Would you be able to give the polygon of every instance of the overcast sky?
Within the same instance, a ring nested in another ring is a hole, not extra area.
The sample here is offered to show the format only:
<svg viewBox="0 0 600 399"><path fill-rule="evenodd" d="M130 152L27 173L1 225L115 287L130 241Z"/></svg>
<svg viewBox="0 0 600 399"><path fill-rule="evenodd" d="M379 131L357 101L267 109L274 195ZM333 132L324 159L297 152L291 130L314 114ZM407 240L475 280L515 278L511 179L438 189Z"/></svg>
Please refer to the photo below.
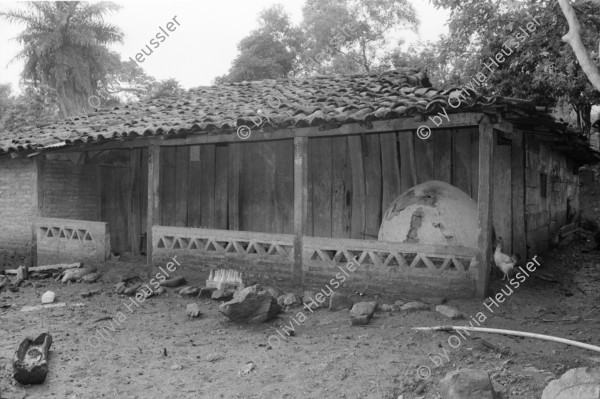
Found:
<svg viewBox="0 0 600 399"><path fill-rule="evenodd" d="M175 17L180 25L170 26L176 28L141 65L147 73L158 79L175 78L186 88L210 84L215 77L226 73L237 53L237 43L257 26L257 17L260 11L276 3L281 3L290 14L294 23L298 24L302 18L301 9L305 0L198 0L185 2L169 1L144 2L138 1L114 1L122 6L120 10L106 18L109 22L120 27L125 34L124 43L111 47L125 60L132 58L156 36L157 32ZM14 89L18 89L19 75L22 69L22 62L9 63L19 49L17 43L12 39L23 29L23 25L13 25L0 21L0 83L11 83ZM421 23L419 35L411 35L408 40L436 40L441 33L447 32L446 22L448 17L448 12L437 10L426 0L411 0L417 10ZM19 2L0 1L0 11L19 7Z"/></svg>

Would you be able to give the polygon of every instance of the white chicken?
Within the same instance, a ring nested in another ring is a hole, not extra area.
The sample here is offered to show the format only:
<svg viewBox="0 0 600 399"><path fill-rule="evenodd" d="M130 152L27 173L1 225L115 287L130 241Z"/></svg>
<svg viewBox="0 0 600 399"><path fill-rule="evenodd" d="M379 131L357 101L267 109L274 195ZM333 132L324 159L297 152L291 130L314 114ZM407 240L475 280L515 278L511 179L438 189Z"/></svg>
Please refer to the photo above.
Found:
<svg viewBox="0 0 600 399"><path fill-rule="evenodd" d="M518 260L516 255L509 256L501 252L503 244L503 239L499 236L494 256L494 261L496 265L504 274L502 280L508 280L509 274L514 267Z"/></svg>

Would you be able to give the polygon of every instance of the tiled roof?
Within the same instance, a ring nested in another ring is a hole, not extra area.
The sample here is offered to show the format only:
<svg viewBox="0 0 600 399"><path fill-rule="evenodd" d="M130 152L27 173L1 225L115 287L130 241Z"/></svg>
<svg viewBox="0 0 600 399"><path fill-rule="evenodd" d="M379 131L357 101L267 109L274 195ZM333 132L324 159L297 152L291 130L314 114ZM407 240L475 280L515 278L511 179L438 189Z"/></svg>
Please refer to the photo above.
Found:
<svg viewBox="0 0 600 399"><path fill-rule="evenodd" d="M432 88L425 74L416 69L399 69L382 73L317 76L305 79L285 79L235 83L191 89L179 97L157 99L89 113L87 118L83 117L44 126L22 128L17 131L0 136L0 154L13 151L34 151L43 148L55 148L70 144L93 142L111 139L116 140L141 136L205 134L230 133L242 125L254 126L253 122L262 122L263 129L335 125L349 123L400 118L412 115L437 113L445 106L447 112L471 111L508 105L518 108L521 113L536 114L535 105L525 101L483 97L471 91L466 99L462 98L457 109L448 106L449 98L455 96L461 89L456 87L442 90Z"/></svg>

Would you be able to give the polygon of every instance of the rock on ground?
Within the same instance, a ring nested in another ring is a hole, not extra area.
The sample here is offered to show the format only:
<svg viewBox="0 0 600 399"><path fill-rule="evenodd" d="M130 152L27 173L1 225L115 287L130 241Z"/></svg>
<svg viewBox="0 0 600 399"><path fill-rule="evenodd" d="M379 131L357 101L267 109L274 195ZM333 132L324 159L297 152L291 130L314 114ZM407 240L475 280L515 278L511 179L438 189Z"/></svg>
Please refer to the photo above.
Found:
<svg viewBox="0 0 600 399"><path fill-rule="evenodd" d="M215 287L203 287L200 289L199 296L199 297L210 298L212 297L212 293L218 289Z"/></svg>
<svg viewBox="0 0 600 399"><path fill-rule="evenodd" d="M284 296L283 302L285 306L295 306L300 305L300 302L296 295L293 293L289 293Z"/></svg>
<svg viewBox="0 0 600 399"><path fill-rule="evenodd" d="M400 310L404 312L417 312L420 310L430 310L431 308L426 303L420 302L414 301L416 302L409 302L405 304L400 307Z"/></svg>
<svg viewBox="0 0 600 399"><path fill-rule="evenodd" d="M270 286L266 286L262 289L270 293L273 298L279 298L279 297L284 294L278 288Z"/></svg>
<svg viewBox="0 0 600 399"><path fill-rule="evenodd" d="M434 297L426 299L426 302L433 305L441 305L446 303L447 301L447 299L443 297Z"/></svg>
<svg viewBox="0 0 600 399"><path fill-rule="evenodd" d="M582 399L600 399L600 368L591 368L583 367L569 370L565 373L557 380L551 381L542 393L542 399L569 399L573 398Z"/></svg>
<svg viewBox="0 0 600 399"><path fill-rule="evenodd" d="M55 293L51 291L47 291L42 295L41 300L42 304L46 304L53 303L55 299Z"/></svg>
<svg viewBox="0 0 600 399"><path fill-rule="evenodd" d="M192 317L198 317L200 314L200 308L198 304L194 303L187 305L186 312L187 316Z"/></svg>
<svg viewBox="0 0 600 399"><path fill-rule="evenodd" d="M220 305L219 310L233 321L240 322L263 322L271 319L276 316L280 309L275 298L267 291L260 290L260 286L256 285L244 289L232 300Z"/></svg>
<svg viewBox="0 0 600 399"><path fill-rule="evenodd" d="M284 307L285 306L284 304L286 296L285 295L281 295L277 298L277 302L280 307Z"/></svg>
<svg viewBox="0 0 600 399"><path fill-rule="evenodd" d="M439 389L442 399L499 399L493 387L487 372L481 370L465 369L450 371L439 383Z"/></svg>
<svg viewBox="0 0 600 399"><path fill-rule="evenodd" d="M315 309L320 307L319 303L315 298L316 295L315 292L307 290L306 292L305 290L302 296L302 303L304 304L308 304L311 309Z"/></svg>
<svg viewBox="0 0 600 399"><path fill-rule="evenodd" d="M375 312L377 308L377 302L361 302L354 304L350 312L352 325L367 325Z"/></svg>
<svg viewBox="0 0 600 399"><path fill-rule="evenodd" d="M329 311L335 311L348 310L353 308L354 302L352 299L345 295L335 292L330 296Z"/></svg>
<svg viewBox="0 0 600 399"><path fill-rule="evenodd" d="M424 303L416 301L412 301L414 302L409 302L401 306L400 310L404 312L410 312L426 310L430 310L430 306Z"/></svg>
<svg viewBox="0 0 600 399"><path fill-rule="evenodd" d="M234 293L230 291L222 290L218 290L213 291L211 295L211 298L215 300L229 300L233 298L234 297Z"/></svg>
<svg viewBox="0 0 600 399"><path fill-rule="evenodd" d="M185 297L187 297L198 296L200 292L200 288L198 287L186 286L176 291L178 295Z"/></svg>
<svg viewBox="0 0 600 399"><path fill-rule="evenodd" d="M452 307L445 305L439 305L437 306L436 307L436 311L441 314L449 318L454 320L456 319L460 319L464 318L464 317L463 313Z"/></svg>

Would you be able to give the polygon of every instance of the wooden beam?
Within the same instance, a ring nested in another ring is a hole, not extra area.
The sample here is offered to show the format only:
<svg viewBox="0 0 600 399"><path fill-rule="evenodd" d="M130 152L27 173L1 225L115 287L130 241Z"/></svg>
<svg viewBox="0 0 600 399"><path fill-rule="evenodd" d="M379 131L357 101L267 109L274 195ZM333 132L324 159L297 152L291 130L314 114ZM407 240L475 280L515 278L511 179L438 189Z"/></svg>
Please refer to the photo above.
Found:
<svg viewBox="0 0 600 399"><path fill-rule="evenodd" d="M348 123L335 128L325 130L321 127L290 128L280 129L270 132L261 132L250 136L245 142L254 141L266 141L288 139L296 137L317 137L340 136L401 131L412 131L424 124L424 119L417 116L372 122L367 128L364 123ZM172 146L219 143L239 142L240 140L235 131L224 131L217 134L200 133L178 138L170 138L170 136L142 136L124 141L113 141L82 143L69 147L56 150L51 152L66 152L95 151L108 149L145 147L153 145L162 146ZM452 118L441 127L445 129L457 127L477 126L482 117L482 113L469 112L467 113L452 114ZM433 134L438 129L432 129Z"/></svg>
<svg viewBox="0 0 600 399"><path fill-rule="evenodd" d="M491 230L493 225L492 212L493 184L492 186L494 147L495 143L494 136L494 131L491 123L487 116L482 119L479 128L479 170L478 193L478 238L477 242L479 253L477 258L479 270L478 268L476 287L476 296L482 299L488 294L491 266L492 244Z"/></svg>
<svg viewBox="0 0 600 399"><path fill-rule="evenodd" d="M524 140L523 132L515 129L512 134L511 153L512 196L512 242L513 240L512 252L521 256L521 260L527 258L526 243L525 216L525 163Z"/></svg>
<svg viewBox="0 0 600 399"><path fill-rule="evenodd" d="M140 248L140 243L141 213L139 208L140 206L141 186L141 169L140 165L141 159L141 153L142 149L135 149L130 151L130 185L132 194L129 203L128 203L131 222L129 229L131 245L131 250L133 254L139 254Z"/></svg>
<svg viewBox="0 0 600 399"><path fill-rule="evenodd" d="M148 153L148 200L147 223L147 249L146 253L147 259L147 272L149 277L151 274L153 263L152 259L153 247L153 243L152 228L158 221L160 206L159 200L160 166L160 147L156 146L150 146Z"/></svg>
<svg viewBox="0 0 600 399"><path fill-rule="evenodd" d="M241 215L240 214L240 184L241 162L241 143L233 143L229 145L229 163L228 196L229 204L228 209L229 215L228 220L229 226L229 230L240 230Z"/></svg>
<svg viewBox="0 0 600 399"><path fill-rule="evenodd" d="M303 261L302 263L303 247L302 240L306 230L308 210L308 137L296 137L294 140L294 236L294 266L293 274L296 284L303 285Z"/></svg>
<svg viewBox="0 0 600 399"><path fill-rule="evenodd" d="M352 186L351 219L351 238L360 239L364 239L366 214L366 197L365 176L363 148L361 137L357 136L348 137L349 161L351 166L352 176Z"/></svg>
<svg viewBox="0 0 600 399"><path fill-rule="evenodd" d="M32 232L32 243L30 256L31 262L31 266L37 266L37 218L43 216L44 183L44 173L43 175L44 160L44 156L37 156L33 162L34 172L32 178L32 212L33 218L31 226Z"/></svg>

